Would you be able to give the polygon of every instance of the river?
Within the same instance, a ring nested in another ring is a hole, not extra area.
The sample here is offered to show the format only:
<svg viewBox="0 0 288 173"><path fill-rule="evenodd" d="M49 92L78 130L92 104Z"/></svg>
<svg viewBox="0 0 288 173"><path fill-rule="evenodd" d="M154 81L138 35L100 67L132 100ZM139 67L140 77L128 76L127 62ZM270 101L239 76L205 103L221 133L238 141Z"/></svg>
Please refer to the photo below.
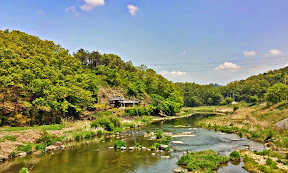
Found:
<svg viewBox="0 0 288 173"><path fill-rule="evenodd" d="M147 147L151 146L154 142L144 137L146 130L154 131L158 129L175 134L186 132L191 132L196 136L184 137L177 137L172 139L172 141L183 141L183 144L169 143L170 148L176 149L176 151L164 153L156 153L156 156L152 156L152 151L116 151L113 149L109 149L117 139L113 138L105 139L101 142L82 145L65 149L61 151L48 152L40 155L31 155L21 158L16 158L0 164L0 172L17 173L23 166L33 167L31 173L107 173L155 173L166 173L173 172L173 169L179 167L176 163L178 159L187 149L191 151L214 150L221 155L227 155L231 152L237 149L244 149L247 144L255 148L252 150L263 150L264 148L263 144L245 138L241 138L235 134L224 134L196 127L194 122L207 116L199 114L190 117L153 123L140 129L126 131L124 139L128 147L133 146L137 143ZM242 167L244 162L236 163L229 162L228 164L222 166L217 172L233 172L237 173L246 172ZM168 159L161 159L160 155L166 155L171 157ZM124 135L122 132L120 135Z"/></svg>

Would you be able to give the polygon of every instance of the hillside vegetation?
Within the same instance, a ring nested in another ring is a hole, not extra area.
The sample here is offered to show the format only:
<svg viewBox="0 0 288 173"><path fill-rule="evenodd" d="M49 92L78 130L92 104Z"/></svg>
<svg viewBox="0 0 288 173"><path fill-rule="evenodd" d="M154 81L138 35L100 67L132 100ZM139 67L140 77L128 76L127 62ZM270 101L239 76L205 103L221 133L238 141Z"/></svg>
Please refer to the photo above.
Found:
<svg viewBox="0 0 288 173"><path fill-rule="evenodd" d="M247 103L252 103L254 104L264 102L266 101L272 104L280 102L287 99L288 93L288 87L285 83L286 79L288 83L288 67L286 67L281 69L272 71L265 73L249 77L246 80L234 81L230 83L225 86L215 87L211 85L201 85L193 83L176 83L177 86L181 87L184 94L184 106L192 106L215 105L223 105L228 104L232 102L234 97L237 102L243 101Z"/></svg>
<svg viewBox="0 0 288 173"><path fill-rule="evenodd" d="M118 56L113 54L101 54L96 51L89 52L82 49L72 55L64 48L48 40L42 40L37 37L18 31L0 30L0 125L8 125L19 126L41 124L60 123L62 118L79 118L84 111L95 111L100 97L105 97L105 95L99 96L99 88L110 88L123 91L125 97L141 99L152 106L147 106L150 115L156 115L163 112L167 115L175 115L183 104L183 98L181 89L174 84L152 70L143 65L139 67L134 67L131 61L125 62Z"/></svg>

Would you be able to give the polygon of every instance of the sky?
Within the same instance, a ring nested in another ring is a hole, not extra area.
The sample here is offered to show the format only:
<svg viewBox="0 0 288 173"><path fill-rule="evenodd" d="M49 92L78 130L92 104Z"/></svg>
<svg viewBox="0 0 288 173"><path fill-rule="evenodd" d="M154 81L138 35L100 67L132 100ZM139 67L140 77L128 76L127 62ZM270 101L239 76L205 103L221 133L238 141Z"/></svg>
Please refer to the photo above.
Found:
<svg viewBox="0 0 288 173"><path fill-rule="evenodd" d="M29 34L38 36L42 39L51 40L69 50L71 54L81 48L91 51L95 50L104 53L111 53L119 55L125 61L132 61L134 65L138 66L142 64L146 65L173 82L193 82L201 84L217 83L223 85L235 80L241 80L253 75L288 66L288 56L287 52L288 46L288 0L282 0L189 0L47 0L43 1L37 0L0 0L0 29L19 30Z"/></svg>

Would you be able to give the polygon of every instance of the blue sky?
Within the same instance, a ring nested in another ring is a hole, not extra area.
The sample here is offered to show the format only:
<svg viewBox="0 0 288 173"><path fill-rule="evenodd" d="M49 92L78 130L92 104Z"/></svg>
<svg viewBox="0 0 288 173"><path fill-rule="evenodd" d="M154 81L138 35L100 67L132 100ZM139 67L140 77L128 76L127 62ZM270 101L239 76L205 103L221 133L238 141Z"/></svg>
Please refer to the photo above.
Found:
<svg viewBox="0 0 288 173"><path fill-rule="evenodd" d="M66 48L72 53L82 48L92 51L96 50L102 53L113 53L119 55L125 61L132 60L134 65L144 64L171 80L175 82L194 82L202 84L216 83L225 84L234 80L244 79L250 76L286 66L288 62L287 54L288 44L288 12L287 8L288 4L287 0L195 0L60 0L41 1L37 0L16 0L12 1L0 0L0 29L17 29L44 39L52 40Z"/></svg>

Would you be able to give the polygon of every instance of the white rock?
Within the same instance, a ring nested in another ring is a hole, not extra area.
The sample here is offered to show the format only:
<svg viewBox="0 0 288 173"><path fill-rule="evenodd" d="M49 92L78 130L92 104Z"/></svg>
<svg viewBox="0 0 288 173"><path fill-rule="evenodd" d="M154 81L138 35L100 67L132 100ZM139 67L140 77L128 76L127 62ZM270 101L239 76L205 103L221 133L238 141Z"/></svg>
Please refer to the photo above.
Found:
<svg viewBox="0 0 288 173"><path fill-rule="evenodd" d="M161 159L169 159L171 157L169 156L161 156Z"/></svg>
<svg viewBox="0 0 288 173"><path fill-rule="evenodd" d="M183 144L185 142L181 141L172 141L172 143L179 144Z"/></svg>
<svg viewBox="0 0 288 173"><path fill-rule="evenodd" d="M109 147L109 149L114 149L114 147Z"/></svg>
<svg viewBox="0 0 288 173"><path fill-rule="evenodd" d="M20 152L22 153L18 153L17 156L22 157L26 156L28 154L25 152Z"/></svg>

